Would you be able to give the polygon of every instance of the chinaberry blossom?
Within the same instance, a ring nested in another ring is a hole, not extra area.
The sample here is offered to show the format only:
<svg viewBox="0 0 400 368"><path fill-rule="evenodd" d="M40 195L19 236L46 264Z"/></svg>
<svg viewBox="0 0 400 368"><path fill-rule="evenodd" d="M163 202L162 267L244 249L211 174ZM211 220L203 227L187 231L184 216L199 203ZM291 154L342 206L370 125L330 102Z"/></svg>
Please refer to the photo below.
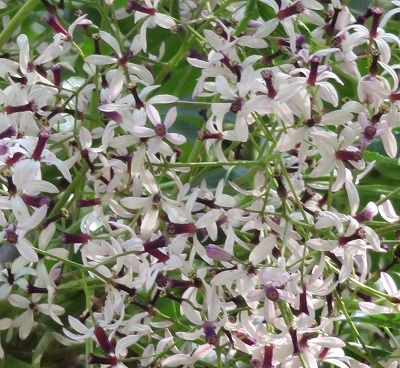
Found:
<svg viewBox="0 0 400 368"><path fill-rule="evenodd" d="M134 17L135 23L142 21L140 31L140 39L141 45L144 51L147 51L147 28L151 28L155 25L159 26L163 28L169 29L175 26L175 21L170 17L165 14L158 12L157 9L160 0L145 0L145 4L141 4L135 0L128 0L125 11L129 14L134 12Z"/></svg>
<svg viewBox="0 0 400 368"><path fill-rule="evenodd" d="M171 148L167 143L163 141L164 139L175 145L180 145L186 142L185 137L179 134L169 132L168 130L176 120L177 114L177 109L173 108L169 110L165 117L164 122L162 122L159 114L155 107L149 104L146 108L146 113L153 127L153 129L143 126L137 126L132 128L133 135L142 138L148 139L147 144L147 149L150 154L154 154L160 152L166 156L170 156L174 153Z"/></svg>

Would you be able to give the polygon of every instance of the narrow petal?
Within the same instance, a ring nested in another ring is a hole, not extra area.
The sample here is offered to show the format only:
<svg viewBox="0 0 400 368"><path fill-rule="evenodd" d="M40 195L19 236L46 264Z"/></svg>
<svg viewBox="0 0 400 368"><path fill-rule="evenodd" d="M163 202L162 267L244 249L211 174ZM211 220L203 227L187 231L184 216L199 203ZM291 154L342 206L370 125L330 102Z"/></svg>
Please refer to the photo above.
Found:
<svg viewBox="0 0 400 368"><path fill-rule="evenodd" d="M122 53L117 40L110 34L104 31L100 31L99 33L102 40L106 42L115 52L118 56L119 57L121 57Z"/></svg>
<svg viewBox="0 0 400 368"><path fill-rule="evenodd" d="M33 249L31 244L25 239L19 239L17 245L16 243L16 247L20 254L26 259L31 262L38 262L38 257L36 253Z"/></svg>
<svg viewBox="0 0 400 368"><path fill-rule="evenodd" d="M167 113L164 120L164 124L167 129L167 130L172 126L175 121L177 117L177 111L176 107L172 107Z"/></svg>
<svg viewBox="0 0 400 368"><path fill-rule="evenodd" d="M147 104L145 108L146 109L146 113L149 119L154 126L161 124L161 119L159 114L156 108L152 105Z"/></svg>
<svg viewBox="0 0 400 368"><path fill-rule="evenodd" d="M35 213L23 222L19 224L19 228L26 231L35 228L43 221L46 216L48 208L47 205L43 205L34 212Z"/></svg>
<svg viewBox="0 0 400 368"><path fill-rule="evenodd" d="M116 58L104 55L91 55L87 57L86 56L85 61L90 64L99 65L99 66L113 64L117 62L117 60Z"/></svg>
<svg viewBox="0 0 400 368"><path fill-rule="evenodd" d="M164 14L158 13L156 13L154 17L154 21L161 27L167 29L169 29L175 26L176 24L174 20L168 16Z"/></svg>

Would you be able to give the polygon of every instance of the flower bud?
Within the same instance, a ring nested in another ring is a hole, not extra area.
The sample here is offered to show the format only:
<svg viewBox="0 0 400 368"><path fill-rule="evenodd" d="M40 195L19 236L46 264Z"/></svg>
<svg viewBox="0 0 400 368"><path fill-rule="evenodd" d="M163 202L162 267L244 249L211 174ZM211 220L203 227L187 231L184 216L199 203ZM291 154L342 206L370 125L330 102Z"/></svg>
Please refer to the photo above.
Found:
<svg viewBox="0 0 400 368"><path fill-rule="evenodd" d="M214 260L225 261L231 261L233 257L230 253L219 247L213 244L209 244L206 251L208 257Z"/></svg>

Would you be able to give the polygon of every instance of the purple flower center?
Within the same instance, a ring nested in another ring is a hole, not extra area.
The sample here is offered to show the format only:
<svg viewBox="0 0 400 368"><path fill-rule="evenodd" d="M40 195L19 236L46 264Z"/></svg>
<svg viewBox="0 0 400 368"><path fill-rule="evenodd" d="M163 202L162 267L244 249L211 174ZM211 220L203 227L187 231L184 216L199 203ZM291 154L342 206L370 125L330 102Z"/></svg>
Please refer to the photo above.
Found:
<svg viewBox="0 0 400 368"><path fill-rule="evenodd" d="M164 137L165 136L167 132L166 128L164 124L159 124L154 127L154 130L157 136L162 137Z"/></svg>
<svg viewBox="0 0 400 368"><path fill-rule="evenodd" d="M237 98L239 99L234 100L231 105L230 107L230 111L234 113L236 113L240 111L242 109L244 101L240 98Z"/></svg>
<svg viewBox="0 0 400 368"><path fill-rule="evenodd" d="M279 293L277 289L271 284L267 285L266 285L264 289L266 297L270 300L274 302L277 302L279 299Z"/></svg>
<svg viewBox="0 0 400 368"><path fill-rule="evenodd" d="M378 129L373 126L367 126L364 131L364 135L367 140L371 140L375 137L377 130Z"/></svg>
<svg viewBox="0 0 400 368"><path fill-rule="evenodd" d="M16 244L18 241L18 236L14 229L7 229L6 232L6 237L7 241L11 244Z"/></svg>

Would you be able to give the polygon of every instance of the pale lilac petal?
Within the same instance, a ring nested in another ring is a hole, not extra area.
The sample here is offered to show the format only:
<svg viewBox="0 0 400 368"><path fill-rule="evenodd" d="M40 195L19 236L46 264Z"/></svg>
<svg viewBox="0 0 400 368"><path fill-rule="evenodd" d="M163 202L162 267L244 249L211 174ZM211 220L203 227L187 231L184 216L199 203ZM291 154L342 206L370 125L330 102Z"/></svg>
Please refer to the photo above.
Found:
<svg viewBox="0 0 400 368"><path fill-rule="evenodd" d="M26 239L20 238L17 242L16 247L20 254L26 259L31 262L38 262L39 259L36 253L33 249L32 246Z"/></svg>
<svg viewBox="0 0 400 368"><path fill-rule="evenodd" d="M352 272L353 264L353 258L352 254L348 251L345 250L344 253L343 262L339 275L339 283L342 283L347 280L350 276Z"/></svg>
<svg viewBox="0 0 400 368"><path fill-rule="evenodd" d="M214 346L209 344L203 344L205 345L200 345L195 351L192 356L192 361L193 363L207 356L211 350L212 351L214 348Z"/></svg>
<svg viewBox="0 0 400 368"><path fill-rule="evenodd" d="M236 95L231 87L225 77L218 75L215 80L215 85L217 90L220 94L222 99L234 100L236 97Z"/></svg>
<svg viewBox="0 0 400 368"><path fill-rule="evenodd" d="M126 207L130 209L137 209L142 208L147 206L151 203L152 199L151 198L143 197L125 197L127 198L122 198L120 202L124 207Z"/></svg>
<svg viewBox="0 0 400 368"><path fill-rule="evenodd" d="M34 323L34 317L33 312L31 309L27 309L17 320L14 321L20 326L19 331L19 338L22 340L26 339L29 335L33 327Z"/></svg>
<svg viewBox="0 0 400 368"><path fill-rule="evenodd" d="M326 337L322 337L312 338L307 342L318 345L325 348L336 348L345 347L346 345L342 340L336 337L330 336Z"/></svg>
<svg viewBox="0 0 400 368"><path fill-rule="evenodd" d="M265 22L258 27L256 32L255 32L254 36L259 38L263 38L269 35L275 30L279 23L279 20L275 18L273 19L271 19Z"/></svg>
<svg viewBox="0 0 400 368"><path fill-rule="evenodd" d="M166 136L167 140L168 140L172 143L176 145L180 145L184 144L187 140L186 139L183 135L175 133L168 133Z"/></svg>
<svg viewBox="0 0 400 368"><path fill-rule="evenodd" d="M321 98L322 99L328 102L334 106L335 108L338 104L339 100L337 92L333 85L328 82L319 82L318 84L319 88L318 90L318 94Z"/></svg>
<svg viewBox="0 0 400 368"><path fill-rule="evenodd" d="M158 13L156 13L154 17L154 21L161 27L167 29L169 29L175 26L176 24L174 20L168 16L164 14Z"/></svg>
<svg viewBox="0 0 400 368"><path fill-rule="evenodd" d="M276 150L280 152L284 152L289 150L296 146L299 143L306 137L308 128L304 127L300 128L294 129L288 129L280 138L276 147Z"/></svg>
<svg viewBox="0 0 400 368"><path fill-rule="evenodd" d="M393 280L389 274L385 272L381 272L380 274L382 283L386 291L389 295L394 295L398 293L398 289L397 289L396 285Z"/></svg>
<svg viewBox="0 0 400 368"><path fill-rule="evenodd" d="M147 104L145 108L146 109L146 113L149 119L154 126L161 124L161 119L159 114L156 108L152 105Z"/></svg>
<svg viewBox="0 0 400 368"><path fill-rule="evenodd" d="M372 314L391 313L392 311L392 309L388 307L380 306L374 303L368 302L360 302L359 305L360 310L367 315Z"/></svg>
<svg viewBox="0 0 400 368"><path fill-rule="evenodd" d="M233 281L242 271L238 270L230 270L228 271L224 271L220 272L212 278L211 282L211 286L219 286L226 285Z"/></svg>
<svg viewBox="0 0 400 368"><path fill-rule="evenodd" d="M27 207L20 196L12 196L10 201L11 207L13 214L19 223L22 223L29 220L30 215Z"/></svg>
<svg viewBox="0 0 400 368"><path fill-rule="evenodd" d="M385 150L387 154L390 158L395 158L397 154L397 143L396 139L394 135L388 127L381 135L382 142L384 146Z"/></svg>
<svg viewBox="0 0 400 368"><path fill-rule="evenodd" d="M178 367L184 365L190 361L190 357L188 355L180 354L176 354L171 356L170 356L163 360L162 365L164 367Z"/></svg>
<svg viewBox="0 0 400 368"><path fill-rule="evenodd" d="M16 294L11 294L8 298L9 303L14 306L18 308L26 309L29 308L30 301L26 298L20 295Z"/></svg>
<svg viewBox="0 0 400 368"><path fill-rule="evenodd" d="M193 308L190 304L185 301L184 300L181 304L181 314L185 316L190 322L196 325L202 325L204 322L201 317L200 313Z"/></svg>
<svg viewBox="0 0 400 368"><path fill-rule="evenodd" d="M186 340L196 340L202 336L204 332L202 330L198 330L194 332L176 332L176 334L177 336Z"/></svg>
<svg viewBox="0 0 400 368"><path fill-rule="evenodd" d="M19 224L19 228L23 230L30 230L37 227L44 219L46 216L48 209L47 205L44 205L39 208L27 219Z"/></svg>
<svg viewBox="0 0 400 368"><path fill-rule="evenodd" d="M314 249L320 251L331 251L337 247L337 241L331 240L327 240L316 238L317 239L312 239L308 240L306 244L308 248Z"/></svg>
<svg viewBox="0 0 400 368"><path fill-rule="evenodd" d="M109 97L111 101L114 101L120 94L122 90L124 81L124 77L122 68L118 68L116 72L114 74L111 80L109 87Z"/></svg>
<svg viewBox="0 0 400 368"><path fill-rule="evenodd" d="M91 55L87 57L86 56L85 60L87 63L101 66L103 65L107 65L116 63L118 61L116 58L104 55Z"/></svg>
<svg viewBox="0 0 400 368"><path fill-rule="evenodd" d="M118 340L117 345L116 343L115 353L120 356L126 356L128 352L127 347L128 347L136 343L142 336L140 335L131 335L122 338Z"/></svg>
<svg viewBox="0 0 400 368"><path fill-rule="evenodd" d="M164 120L164 124L167 129L167 130L172 126L175 121L177 117L177 111L176 107L172 107L167 113Z"/></svg>
<svg viewBox="0 0 400 368"><path fill-rule="evenodd" d="M247 142L249 134L248 124L247 123L244 117L239 117L236 119L235 132L236 136L238 141L243 142Z"/></svg>
<svg viewBox="0 0 400 368"><path fill-rule="evenodd" d="M322 116L320 123L322 125L343 125L352 120L353 116L350 112L343 110L335 110L337 111L332 111L327 113Z"/></svg>
<svg viewBox="0 0 400 368"><path fill-rule="evenodd" d="M20 50L19 61L20 65L20 69L23 74L26 74L27 72L29 60L29 42L28 37L24 34L20 34L17 38L17 40L18 46Z"/></svg>
<svg viewBox="0 0 400 368"><path fill-rule="evenodd" d="M276 244L276 238L273 234L261 240L259 244L254 247L249 256L249 260L252 264L256 265L264 261L268 256L272 254L272 251Z"/></svg>
<svg viewBox="0 0 400 368"><path fill-rule="evenodd" d="M115 37L114 37L110 34L104 31L100 31L99 33L102 40L106 42L115 52L120 58L122 55L121 50L119 46L118 42Z"/></svg>
<svg viewBox="0 0 400 368"><path fill-rule="evenodd" d="M141 234L146 235L150 234L155 228L158 220L158 216L159 212L158 209L149 208L146 212L141 225Z"/></svg>
<svg viewBox="0 0 400 368"><path fill-rule="evenodd" d="M47 181L39 180L34 180L29 183L29 185L24 189L24 193L30 194L33 195L37 195L41 193L42 192L56 194L54 193L59 193L59 189L53 184Z"/></svg>
<svg viewBox="0 0 400 368"><path fill-rule="evenodd" d="M179 100L177 97L170 95L164 94L160 94L162 95L157 95L150 98L149 98L147 102L150 104L166 104L173 103Z"/></svg>
<svg viewBox="0 0 400 368"><path fill-rule="evenodd" d="M345 180L345 188L349 199L350 207L350 213L353 217L355 215L359 206L360 202L360 200L356 186L354 184L351 180Z"/></svg>
<svg viewBox="0 0 400 368"><path fill-rule="evenodd" d="M74 317L72 316L68 316L68 321L70 325L74 330L83 335L84 335L91 331L84 325L84 324Z"/></svg>
<svg viewBox="0 0 400 368"><path fill-rule="evenodd" d="M143 138L147 138L155 136L155 133L153 129L145 127L133 127L132 130L132 134L137 137Z"/></svg>
<svg viewBox="0 0 400 368"><path fill-rule="evenodd" d="M208 244L206 252L208 257L214 260L224 261L228 261L232 260L233 256L222 248L218 246L213 244Z"/></svg>
<svg viewBox="0 0 400 368"><path fill-rule="evenodd" d="M394 223L400 220L400 216L397 215L395 210L390 200L386 200L386 201L382 203L379 207L379 212L382 218L386 220L387 222ZM381 200L382 198L384 196L381 196Z"/></svg>

